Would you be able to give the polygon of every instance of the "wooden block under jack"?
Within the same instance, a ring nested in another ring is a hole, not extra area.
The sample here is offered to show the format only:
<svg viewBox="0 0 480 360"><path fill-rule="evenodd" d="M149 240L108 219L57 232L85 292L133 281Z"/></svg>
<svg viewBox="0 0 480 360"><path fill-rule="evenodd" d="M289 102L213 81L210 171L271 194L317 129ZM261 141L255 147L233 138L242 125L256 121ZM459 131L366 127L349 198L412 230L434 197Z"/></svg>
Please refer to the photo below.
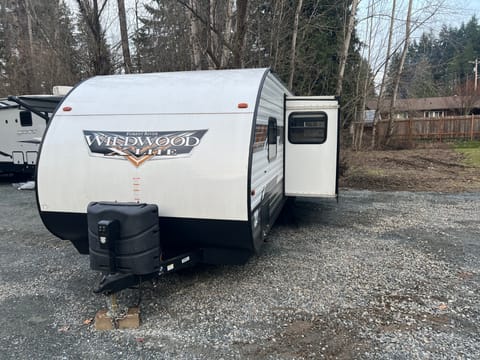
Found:
<svg viewBox="0 0 480 360"><path fill-rule="evenodd" d="M140 318L139 314L140 312L138 307L133 307L128 309L127 314L123 318L118 320L118 328L121 329L127 329L138 328L140 325Z"/></svg>
<svg viewBox="0 0 480 360"><path fill-rule="evenodd" d="M107 314L108 310L106 309L101 309L96 313L95 320L95 329L98 330L113 330L114 328L112 320Z"/></svg>
<svg viewBox="0 0 480 360"><path fill-rule="evenodd" d="M117 320L118 329L127 329L138 328L140 325L139 307L133 307L128 309L127 314L122 318ZM95 319L95 330L112 330L115 328L113 324L112 319L108 314L108 309L102 309L97 312Z"/></svg>

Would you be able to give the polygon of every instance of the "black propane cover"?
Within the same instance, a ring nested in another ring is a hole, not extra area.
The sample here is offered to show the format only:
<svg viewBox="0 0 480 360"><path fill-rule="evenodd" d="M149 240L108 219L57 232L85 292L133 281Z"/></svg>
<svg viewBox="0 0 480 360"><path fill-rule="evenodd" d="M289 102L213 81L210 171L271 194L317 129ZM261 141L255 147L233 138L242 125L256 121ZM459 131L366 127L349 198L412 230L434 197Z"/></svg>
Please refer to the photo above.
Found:
<svg viewBox="0 0 480 360"><path fill-rule="evenodd" d="M99 202L93 202L88 205L87 212L90 259L91 269L108 273L120 273L142 275L158 272L161 252L160 243L158 213L158 206L151 204Z"/></svg>

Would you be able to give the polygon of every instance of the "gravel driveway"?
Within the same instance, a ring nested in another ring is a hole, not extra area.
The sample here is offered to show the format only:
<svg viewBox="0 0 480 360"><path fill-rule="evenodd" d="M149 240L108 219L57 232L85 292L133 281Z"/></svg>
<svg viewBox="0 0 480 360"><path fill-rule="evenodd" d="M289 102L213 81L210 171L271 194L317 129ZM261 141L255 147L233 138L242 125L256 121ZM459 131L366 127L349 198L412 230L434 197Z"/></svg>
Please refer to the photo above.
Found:
<svg viewBox="0 0 480 360"><path fill-rule="evenodd" d="M43 226L37 214L34 192L18 191L8 184L0 184L0 320L0 358L5 359L232 359L318 359L322 358L399 359L476 359L480 358L480 192L451 195L429 193L342 191L339 202L297 201L297 225L278 225L274 227L262 252L243 266L201 267L166 276L157 283L144 285L141 298L142 326L135 330L95 331L92 323L86 324L106 302L106 298L91 292L100 276L89 269L88 257L78 255L70 243L55 239ZM138 300L136 291L130 290L121 296L123 302L133 304Z"/></svg>

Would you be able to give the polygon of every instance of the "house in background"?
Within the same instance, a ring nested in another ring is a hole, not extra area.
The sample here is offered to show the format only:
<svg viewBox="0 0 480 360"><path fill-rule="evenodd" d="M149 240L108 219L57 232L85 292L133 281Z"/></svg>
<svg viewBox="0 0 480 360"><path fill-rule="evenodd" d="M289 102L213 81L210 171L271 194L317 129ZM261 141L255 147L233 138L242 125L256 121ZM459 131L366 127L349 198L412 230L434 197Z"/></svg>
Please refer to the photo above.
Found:
<svg viewBox="0 0 480 360"><path fill-rule="evenodd" d="M393 138L411 141L417 139L436 139L440 141L447 139L468 139L472 140L480 138L480 95L473 96L457 96L409 99L401 99L397 100L394 113L395 123L394 128L389 130L389 113L390 99L385 99L380 105L380 109L377 109L377 100L373 99L367 102L364 112L364 122L353 122L350 130L352 134L363 133L372 135L373 131L373 122L376 112L380 110L380 116L376 128L376 136L383 139L389 131L393 131Z"/></svg>
<svg viewBox="0 0 480 360"><path fill-rule="evenodd" d="M473 115L480 115L480 95L473 96L458 96L406 99L397 99L394 113L396 119L423 118L434 118L454 116ZM377 100L373 99L367 102L365 117L365 125L371 125L373 121L372 111L377 111ZM390 99L384 99L380 105L380 120L387 120L389 116Z"/></svg>

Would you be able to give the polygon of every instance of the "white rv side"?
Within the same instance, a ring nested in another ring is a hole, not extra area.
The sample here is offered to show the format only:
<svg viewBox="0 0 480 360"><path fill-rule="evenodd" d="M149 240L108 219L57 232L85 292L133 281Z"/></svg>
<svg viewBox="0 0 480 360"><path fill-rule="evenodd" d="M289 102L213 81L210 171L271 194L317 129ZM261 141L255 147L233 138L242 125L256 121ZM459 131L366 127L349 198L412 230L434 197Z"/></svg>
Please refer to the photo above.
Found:
<svg viewBox="0 0 480 360"><path fill-rule="evenodd" d="M242 263L259 248L288 196L335 196L337 191L338 103L333 97L296 98L269 69L243 69L93 77L74 88L64 100L51 120L42 143L37 175L37 196L40 215L47 228L58 237L71 241L81 253L88 253L92 245L92 227L88 224L87 209L92 202L119 204L147 203L158 207L159 244L163 258L174 257L194 249L202 249L202 263Z"/></svg>
<svg viewBox="0 0 480 360"><path fill-rule="evenodd" d="M15 98L29 108L22 106L19 103L8 99L0 99L0 174L22 174L28 176L33 175L37 159L39 148L49 117L62 98L64 96L33 95Z"/></svg>

